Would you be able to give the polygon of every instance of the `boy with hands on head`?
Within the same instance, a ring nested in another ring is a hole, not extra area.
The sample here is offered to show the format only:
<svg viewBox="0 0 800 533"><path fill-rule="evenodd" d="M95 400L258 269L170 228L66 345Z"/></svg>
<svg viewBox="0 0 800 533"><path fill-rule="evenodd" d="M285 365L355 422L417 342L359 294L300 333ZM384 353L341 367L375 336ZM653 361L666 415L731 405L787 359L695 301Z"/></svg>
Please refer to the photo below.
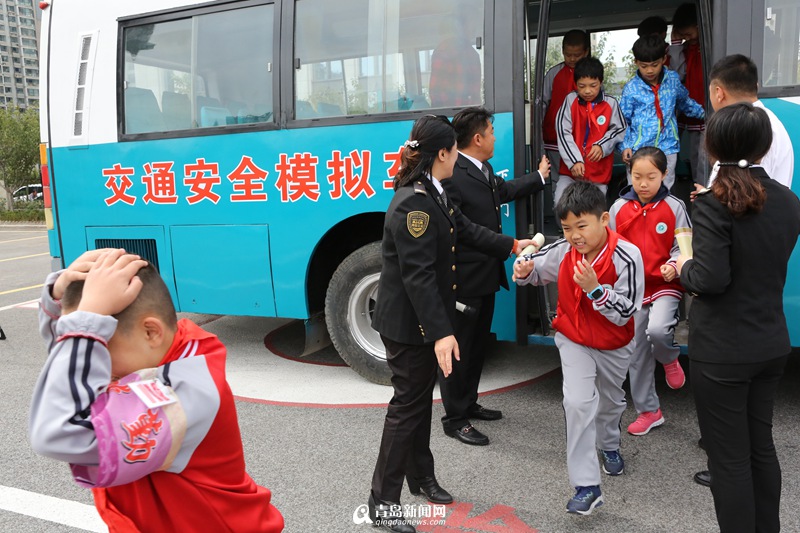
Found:
<svg viewBox="0 0 800 533"><path fill-rule="evenodd" d="M97 510L111 531L244 531L277 533L283 529L283 517L270 503L271 492L255 483L245 471L242 443L232 394L225 377L225 348L218 339L186 319L178 320L168 290L155 268L138 256L117 249L87 251L65 270L48 275L40 302L40 330L48 346L49 355L35 387L30 414L29 435L33 449L40 454L69 463L77 484L92 489Z"/></svg>
<svg viewBox="0 0 800 533"><path fill-rule="evenodd" d="M556 331L555 342L560 354L563 376L563 389L567 439L567 460L569 480L576 492L567 505L567 512L586 515L603 503L597 447L603 456L603 471L609 475L621 475L624 469L624 462L620 452L620 420L625 408L625 393L622 387L628 368L634 332L633 314L641 308L644 286L643 265L640 251L609 228L609 214L605 209L605 195L590 182L578 181L567 187L555 209L565 233L563 238L533 254L519 258L514 265L514 279L520 285L558 283L557 315L552 324Z"/></svg>

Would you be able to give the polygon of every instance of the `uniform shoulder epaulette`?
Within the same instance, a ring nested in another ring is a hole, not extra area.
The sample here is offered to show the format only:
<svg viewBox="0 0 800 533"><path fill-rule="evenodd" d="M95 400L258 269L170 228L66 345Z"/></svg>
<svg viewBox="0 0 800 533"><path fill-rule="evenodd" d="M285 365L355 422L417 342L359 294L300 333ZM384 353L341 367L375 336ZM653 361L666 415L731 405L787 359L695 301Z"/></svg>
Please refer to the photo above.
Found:
<svg viewBox="0 0 800 533"><path fill-rule="evenodd" d="M414 192L417 194L421 194L426 195L428 194L426 189L422 181L417 181L415 182L414 183Z"/></svg>

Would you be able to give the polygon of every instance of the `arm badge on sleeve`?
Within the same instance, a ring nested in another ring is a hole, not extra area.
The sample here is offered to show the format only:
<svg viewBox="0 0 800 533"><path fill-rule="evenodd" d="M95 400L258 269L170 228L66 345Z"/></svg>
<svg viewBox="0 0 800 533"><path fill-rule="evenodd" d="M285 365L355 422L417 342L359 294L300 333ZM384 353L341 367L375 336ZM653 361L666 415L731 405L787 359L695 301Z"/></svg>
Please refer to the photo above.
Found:
<svg viewBox="0 0 800 533"><path fill-rule="evenodd" d="M410 233L414 238L417 238L424 234L428 227L430 217L427 213L420 211L413 211L408 213L407 218L407 226Z"/></svg>

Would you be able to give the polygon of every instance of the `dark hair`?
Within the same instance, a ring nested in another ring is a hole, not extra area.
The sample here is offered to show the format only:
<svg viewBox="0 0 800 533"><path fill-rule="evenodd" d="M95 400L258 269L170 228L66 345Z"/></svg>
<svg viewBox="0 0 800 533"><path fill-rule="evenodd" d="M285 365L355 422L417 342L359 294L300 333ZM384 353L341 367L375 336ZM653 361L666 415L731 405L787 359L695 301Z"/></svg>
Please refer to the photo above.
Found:
<svg viewBox="0 0 800 533"><path fill-rule="evenodd" d="M667 32L667 22L662 16L652 16L643 20L637 27L637 33L639 37L650 35L659 35Z"/></svg>
<svg viewBox="0 0 800 533"><path fill-rule="evenodd" d="M594 57L584 57L576 63L574 71L574 80L576 82L582 78L586 78L597 79L602 82L604 78L604 67L600 60Z"/></svg>
<svg viewBox="0 0 800 533"><path fill-rule="evenodd" d="M659 36L653 35L649 35L638 38L635 42L632 48L633 55L636 60L644 62L653 62L664 58L666 54L666 43Z"/></svg>
<svg viewBox="0 0 800 533"><path fill-rule="evenodd" d="M684 3L679 6L673 14L672 21L673 29L683 29L694 26L698 26L698 18L695 4L691 3Z"/></svg>
<svg viewBox="0 0 800 533"><path fill-rule="evenodd" d="M458 112L453 118L452 125L456 133L456 139L459 149L467 148L470 145L475 134L482 133L485 131L489 123L493 121L493 113L482 107L468 107Z"/></svg>
<svg viewBox="0 0 800 533"><path fill-rule="evenodd" d="M729 212L736 217L761 210L766 199L766 192L760 182L750 174L749 167L741 168L736 164L743 159L749 165L763 158L769 150L772 143L772 130L769 118L765 111L745 102L728 105L714 113L706 125L706 149L711 159L720 161L720 167L711 189L715 197L726 206Z"/></svg>
<svg viewBox="0 0 800 533"><path fill-rule="evenodd" d="M444 115L425 115L416 121L413 126L407 143L401 157L401 166L394 179L394 186L395 190L430 172L437 157L439 150L444 149L450 150L456 142L456 134L450 121Z"/></svg>
<svg viewBox="0 0 800 533"><path fill-rule="evenodd" d="M584 214L592 214L600 218L606 210L606 201L605 196L597 186L587 181L575 181L566 188L555 207L555 213L561 221L565 219L569 213L573 213L577 218Z"/></svg>
<svg viewBox="0 0 800 533"><path fill-rule="evenodd" d="M124 330L131 326L136 319L146 314L158 317L165 322L166 326L173 330L177 329L177 315L168 288L154 266L149 262L145 267L141 268L137 274L143 285L139 294L129 306L113 316L118 320L117 330ZM85 281L74 281L67 286L61 301L63 310L76 310L82 297Z"/></svg>
<svg viewBox="0 0 800 533"><path fill-rule="evenodd" d="M631 170L638 159L649 159L658 170L664 175L667 171L667 157L661 149L651 146L646 146L638 149L632 156L630 162Z"/></svg>
<svg viewBox="0 0 800 533"><path fill-rule="evenodd" d="M576 29L567 32L563 37L562 46L562 50L567 46L582 46L584 50L589 51L591 46L590 37L588 33L582 30Z"/></svg>
<svg viewBox="0 0 800 533"><path fill-rule="evenodd" d="M716 82L729 92L740 95L756 96L758 91L758 72L757 67L753 61L748 57L741 54L734 54L725 57L716 62L711 69L709 76L709 82Z"/></svg>

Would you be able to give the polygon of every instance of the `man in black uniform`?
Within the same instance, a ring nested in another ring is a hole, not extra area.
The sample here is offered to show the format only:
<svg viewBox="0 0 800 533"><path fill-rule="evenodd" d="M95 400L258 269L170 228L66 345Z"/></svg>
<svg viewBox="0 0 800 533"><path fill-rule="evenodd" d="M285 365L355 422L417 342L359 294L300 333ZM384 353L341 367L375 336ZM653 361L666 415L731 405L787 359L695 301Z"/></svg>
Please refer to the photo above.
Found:
<svg viewBox="0 0 800 533"><path fill-rule="evenodd" d="M496 293L500 287L509 288L503 261L491 257L469 245L463 243L456 254L457 294L458 301L474 309L477 313L457 313L455 331L461 355L460 361L454 364L452 374L446 378L439 372L439 383L446 413L442 420L445 433L467 444L489 445L488 437L473 427L468 419L495 420L502 418L500 410L486 409L477 403L479 385L493 317ZM495 174L488 161L494 154L495 139L492 114L482 107L472 107L460 111L453 119L459 153L451 179L441 182L447 195L471 221L498 233L502 230L500 205L543 190L545 177L549 174L549 162L543 158L538 171L507 182Z"/></svg>

